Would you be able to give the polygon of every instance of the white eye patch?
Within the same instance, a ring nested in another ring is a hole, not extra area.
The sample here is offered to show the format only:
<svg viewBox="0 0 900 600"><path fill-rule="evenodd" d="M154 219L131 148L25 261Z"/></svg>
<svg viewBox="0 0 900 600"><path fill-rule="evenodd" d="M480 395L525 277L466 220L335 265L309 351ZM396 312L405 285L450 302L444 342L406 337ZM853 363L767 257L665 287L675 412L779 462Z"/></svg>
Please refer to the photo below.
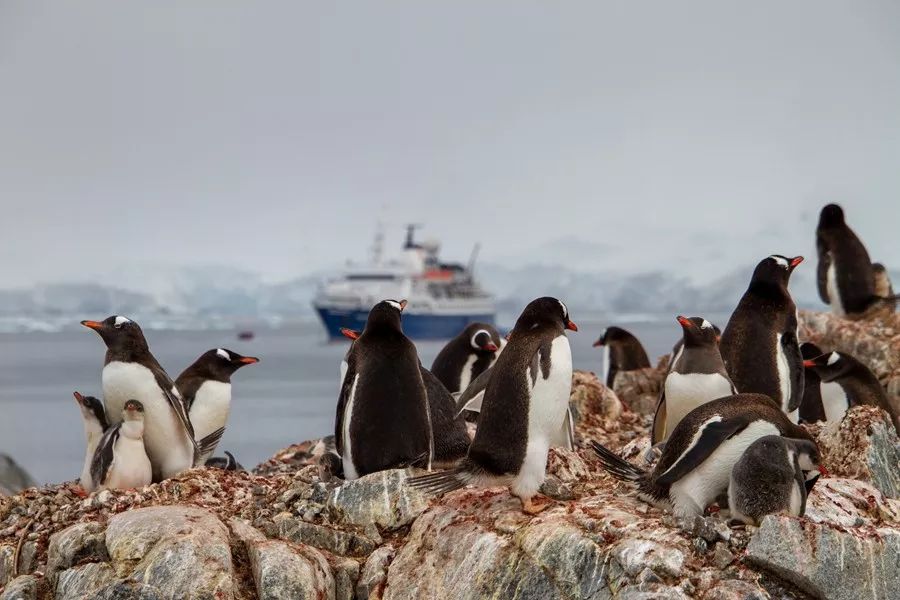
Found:
<svg viewBox="0 0 900 600"><path fill-rule="evenodd" d="M470 340L470 345L476 349L480 349L480 346L476 342L476 337L482 333L487 334L490 339L490 333L483 329L476 331L473 335Z"/></svg>
<svg viewBox="0 0 900 600"><path fill-rule="evenodd" d="M116 325L114 326L120 326L125 323L129 323L131 322L128 318L121 316L116 316L114 324Z"/></svg>
<svg viewBox="0 0 900 600"><path fill-rule="evenodd" d="M219 348L216 353L220 357L224 359L229 361L231 360L231 356L230 355L226 350Z"/></svg>
<svg viewBox="0 0 900 600"><path fill-rule="evenodd" d="M778 264L783 268L787 269L789 267L789 263L788 260L783 257L775 255L771 255L769 258L773 259Z"/></svg>
<svg viewBox="0 0 900 600"><path fill-rule="evenodd" d="M702 329L710 329L712 328L712 324L710 322L705 319L703 319L701 326Z"/></svg>
<svg viewBox="0 0 900 600"><path fill-rule="evenodd" d="M827 364L828 366L835 364L840 358L839 354L836 352L832 352L829 357Z"/></svg>
<svg viewBox="0 0 900 600"><path fill-rule="evenodd" d="M387 300L386 302L391 306L397 310L402 312L402 307L400 303L396 301L392 300Z"/></svg>
<svg viewBox="0 0 900 600"><path fill-rule="evenodd" d="M559 300L558 301L562 308L563 314L564 317L568 318L568 312L567 307L563 301Z"/></svg>

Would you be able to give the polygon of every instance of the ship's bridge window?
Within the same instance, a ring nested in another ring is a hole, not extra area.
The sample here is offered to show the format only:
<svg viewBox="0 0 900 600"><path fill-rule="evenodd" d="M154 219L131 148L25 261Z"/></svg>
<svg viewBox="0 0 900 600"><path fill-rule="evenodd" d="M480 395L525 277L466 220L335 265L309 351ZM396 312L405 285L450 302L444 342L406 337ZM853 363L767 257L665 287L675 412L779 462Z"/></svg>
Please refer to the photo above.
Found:
<svg viewBox="0 0 900 600"><path fill-rule="evenodd" d="M395 275L387 274L352 274L347 276L347 280L358 281L392 281L396 279Z"/></svg>

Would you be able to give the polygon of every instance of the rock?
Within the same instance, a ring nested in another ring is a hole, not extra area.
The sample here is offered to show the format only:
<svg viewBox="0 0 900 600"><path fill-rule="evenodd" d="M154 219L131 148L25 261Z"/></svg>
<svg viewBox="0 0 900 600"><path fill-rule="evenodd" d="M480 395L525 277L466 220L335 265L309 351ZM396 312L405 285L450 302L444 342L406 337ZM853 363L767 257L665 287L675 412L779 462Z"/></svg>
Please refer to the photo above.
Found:
<svg viewBox="0 0 900 600"><path fill-rule="evenodd" d="M9 581L12 579L15 571L14 562L15 548L9 545L0 546L0 590Z"/></svg>
<svg viewBox="0 0 900 600"><path fill-rule="evenodd" d="M356 597L360 600L381 600L387 578L388 567L396 554L395 548L389 544L379 548L369 556L362 570L356 586Z"/></svg>
<svg viewBox="0 0 900 600"><path fill-rule="evenodd" d="M0 594L0 600L41 600L46 594L46 586L43 579L33 575L22 575L10 581Z"/></svg>
<svg viewBox="0 0 900 600"><path fill-rule="evenodd" d="M596 374L575 370L573 374L573 379L570 403L576 423L586 420L589 416L596 418L605 418L615 420L620 416L623 410L622 403L617 396L597 379Z"/></svg>
<svg viewBox="0 0 900 600"><path fill-rule="evenodd" d="M717 583L713 588L709 590L702 596L702 600L767 600L771 596L758 586L747 581L735 580L727 580Z"/></svg>
<svg viewBox="0 0 900 600"><path fill-rule="evenodd" d="M132 581L124 580L117 580L98 591L92 600L167 600L160 590L152 586Z"/></svg>
<svg viewBox="0 0 900 600"><path fill-rule="evenodd" d="M55 600L92 600L99 591L116 578L115 571L109 563L88 563L76 567L70 568L59 573L56 579Z"/></svg>
<svg viewBox="0 0 900 600"><path fill-rule="evenodd" d="M218 518L208 511L187 506L164 506L138 509L119 514L111 518L106 532L106 546L118 575L157 588L166 598L189 594L193 598L214 598L218 600L231 598L233 594L232 564L228 531Z"/></svg>
<svg viewBox="0 0 900 600"><path fill-rule="evenodd" d="M329 564L323 555L313 548L303 545L293 545L280 541L266 539L264 535L244 521L234 518L230 523L231 529L244 544L249 557L259 600L298 600L335 597L335 583Z"/></svg>
<svg viewBox="0 0 900 600"><path fill-rule="evenodd" d="M5 454L0 454L0 496L10 496L16 494L25 489L30 487L34 487L36 484L29 474L9 456Z"/></svg>
<svg viewBox="0 0 900 600"><path fill-rule="evenodd" d="M726 545L721 543L716 545L713 558L715 566L723 570L729 566L735 559L734 553L730 552Z"/></svg>
<svg viewBox="0 0 900 600"><path fill-rule="evenodd" d="M640 414L652 416L655 412L661 388L667 371L668 357L666 356L661 358L657 366L640 369L618 372L613 383L613 391L630 410Z"/></svg>
<svg viewBox="0 0 900 600"><path fill-rule="evenodd" d="M403 470L392 470L371 474L353 481L346 481L331 491L326 502L335 522L339 523L362 526L372 523L383 529L393 530L409 524L427 508L429 498L417 490L406 485L407 473Z"/></svg>
<svg viewBox="0 0 900 600"><path fill-rule="evenodd" d="M360 566L358 562L353 559L329 555L329 563L331 567L335 582L335 600L354 600L356 583L360 576Z"/></svg>
<svg viewBox="0 0 900 600"><path fill-rule="evenodd" d="M649 568L659 575L677 577L682 574L685 560L684 553L677 549L669 547L647 539L631 538L619 543L612 548L610 552L628 576L636 576L645 568Z"/></svg>
<svg viewBox="0 0 900 600"><path fill-rule="evenodd" d="M102 562L110 560L106 549L105 528L102 524L94 522L87 522L74 525L51 536L49 542L46 573L52 582L57 572L72 567L81 562Z"/></svg>
<svg viewBox="0 0 900 600"><path fill-rule="evenodd" d="M805 592L815 597L837 600L855 600L859 598L893 598L900 588L900 532L895 528L881 528L869 527L844 530L825 525L804 522L794 518L770 515L764 518L758 531L753 535L747 549L747 560L792 583Z"/></svg>
<svg viewBox="0 0 900 600"><path fill-rule="evenodd" d="M305 544L328 551L333 554L344 556L365 557L375 550L376 542L362 535L305 522L287 513L282 513L275 516L274 521L279 537L296 543Z"/></svg>
<svg viewBox="0 0 900 600"><path fill-rule="evenodd" d="M886 523L900 523L900 500L893 500L886 497L869 483L845 478L830 477L820 479L808 497L805 518L816 523L825 523L845 527L854 527L862 525L878 525Z"/></svg>
<svg viewBox="0 0 900 600"><path fill-rule="evenodd" d="M841 421L807 426L818 442L824 464L830 472L835 475L869 482L887 496L893 498L900 498L900 441L888 415L879 408L870 406L859 406L850 409Z"/></svg>

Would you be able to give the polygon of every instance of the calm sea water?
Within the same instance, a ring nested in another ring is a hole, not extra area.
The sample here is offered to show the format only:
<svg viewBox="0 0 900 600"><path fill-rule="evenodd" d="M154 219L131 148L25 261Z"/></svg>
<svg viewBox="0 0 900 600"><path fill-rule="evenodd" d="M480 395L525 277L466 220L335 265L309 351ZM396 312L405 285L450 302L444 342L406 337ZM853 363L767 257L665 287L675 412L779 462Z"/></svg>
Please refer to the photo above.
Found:
<svg viewBox="0 0 900 600"><path fill-rule="evenodd" d="M260 357L261 363L241 369L233 378L233 398L230 422L217 451L230 450L248 469L269 457L277 450L289 444L333 433L340 361L346 350L346 343L329 343L317 322L280 330L260 330L253 341L238 341L233 331L146 331L153 352L173 379L200 354L210 348L225 347L240 353ZM76 391L101 397L100 378L105 349L97 334L85 329L56 333L0 334L0 452L12 455L39 483L57 482L77 478L82 468L84 441L80 413L71 392ZM681 331L673 318L659 321L623 324L641 339L652 359L670 350ZM601 353L590 346L608 323L578 322L581 331L570 334L575 368L601 371ZM444 343L440 342L418 342L421 361L428 367Z"/></svg>

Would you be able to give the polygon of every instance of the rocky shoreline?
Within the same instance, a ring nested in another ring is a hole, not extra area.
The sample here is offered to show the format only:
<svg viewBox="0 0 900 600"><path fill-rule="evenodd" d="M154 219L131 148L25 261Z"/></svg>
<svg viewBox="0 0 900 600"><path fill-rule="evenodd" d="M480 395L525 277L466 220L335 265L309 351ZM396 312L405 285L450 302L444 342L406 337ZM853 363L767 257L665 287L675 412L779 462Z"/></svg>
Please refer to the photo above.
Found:
<svg viewBox="0 0 900 600"><path fill-rule="evenodd" d="M70 484L33 488L0 501L0 599L116 599L199 598L222 599L335 598L407 599L519 598L523 599L694 598L717 600L752 598L888 598L900 589L900 441L885 414L871 407L854 408L841 423L812 426L831 476L818 482L803 518L768 516L758 528L731 529L715 514L685 523L638 500L631 489L603 472L586 443L593 439L634 458L644 446L651 416L646 407L662 372L659 367L617 378L614 394L589 373L575 372L572 396L579 445L574 452L552 449L543 492L555 502L538 516L525 515L506 489L463 489L435 500L404 484L411 471L386 471L343 484L319 482L313 460L315 441L284 448L251 473L198 469L136 491L104 491L82 499ZM874 321L847 322L819 313L801 313L803 338L853 353L871 367L895 397L900 389L900 317L893 315Z"/></svg>

